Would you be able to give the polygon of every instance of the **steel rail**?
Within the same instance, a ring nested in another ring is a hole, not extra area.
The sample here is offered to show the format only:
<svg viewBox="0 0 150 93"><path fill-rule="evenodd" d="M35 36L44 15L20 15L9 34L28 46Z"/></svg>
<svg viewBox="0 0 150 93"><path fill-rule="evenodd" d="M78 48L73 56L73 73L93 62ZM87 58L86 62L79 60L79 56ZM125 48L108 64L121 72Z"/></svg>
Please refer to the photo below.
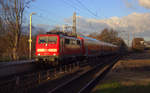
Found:
<svg viewBox="0 0 150 93"><path fill-rule="evenodd" d="M114 59L114 62L108 66L104 67L100 72L101 73L98 73L94 79L93 79L82 88L80 90L78 93L90 93L93 88L100 82L100 80L104 79L105 76L111 69L116 63L120 58L119 56L115 61Z"/></svg>
<svg viewBox="0 0 150 93"><path fill-rule="evenodd" d="M105 64L107 67L104 66L104 64L100 64L93 68L80 75L77 76L67 81L53 89L48 92L49 93L69 93L67 92L74 93L78 93L76 92L83 93L87 93L85 92L89 86L91 86L92 83L93 85L92 81L95 81L96 77L91 81L92 80L88 81L88 83L81 88L79 89L78 87L76 88L74 87L74 89L71 87L75 86L80 86L80 85L80 83L78 83L79 85L76 85L76 83L80 81L82 77L83 78L86 78L84 77L88 76L88 74L92 73L96 73L92 75L98 74L93 71L97 71L96 70L101 68L102 72L100 73L104 72L105 74L107 69L108 72L108 67L110 69L112 65L113 64L116 62L114 62L110 65L108 66ZM102 69L105 68L104 70Z"/></svg>

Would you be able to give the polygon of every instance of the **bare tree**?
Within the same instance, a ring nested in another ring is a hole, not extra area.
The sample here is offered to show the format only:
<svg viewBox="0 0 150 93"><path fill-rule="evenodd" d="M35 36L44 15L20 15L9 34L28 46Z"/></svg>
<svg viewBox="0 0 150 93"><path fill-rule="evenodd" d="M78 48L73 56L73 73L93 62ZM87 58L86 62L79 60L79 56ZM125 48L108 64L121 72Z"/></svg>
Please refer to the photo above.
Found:
<svg viewBox="0 0 150 93"><path fill-rule="evenodd" d="M0 33L1 35L4 34L5 28L5 26L3 21L1 17L0 18Z"/></svg>
<svg viewBox="0 0 150 93"><path fill-rule="evenodd" d="M87 36L98 40L99 40L98 37L99 35L100 34L95 32L90 34Z"/></svg>
<svg viewBox="0 0 150 93"><path fill-rule="evenodd" d="M19 42L21 34L21 30L23 21L24 11L28 4L34 0L0 0L0 7L2 11L0 12L2 13L1 17L4 21L5 24L7 28L8 34L8 38L10 42L11 42L10 47L12 51L9 52L13 55L12 56L13 60L16 60L17 58L17 51L19 44Z"/></svg>
<svg viewBox="0 0 150 93"><path fill-rule="evenodd" d="M100 40L111 43L116 42L118 37L118 32L112 29L111 30L105 29L104 29L98 37L99 39Z"/></svg>

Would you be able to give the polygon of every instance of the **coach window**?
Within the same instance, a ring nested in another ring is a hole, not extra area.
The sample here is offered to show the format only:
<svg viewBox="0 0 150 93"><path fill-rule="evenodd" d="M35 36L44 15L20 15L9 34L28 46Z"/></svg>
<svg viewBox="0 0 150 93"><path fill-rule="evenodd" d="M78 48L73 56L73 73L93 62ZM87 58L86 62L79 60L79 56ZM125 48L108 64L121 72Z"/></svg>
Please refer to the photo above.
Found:
<svg viewBox="0 0 150 93"><path fill-rule="evenodd" d="M72 45L76 45L76 40L73 40L72 38L71 43Z"/></svg>
<svg viewBox="0 0 150 93"><path fill-rule="evenodd" d="M77 40L77 45L80 45L81 44L80 40Z"/></svg>
<svg viewBox="0 0 150 93"><path fill-rule="evenodd" d="M65 39L65 44L69 44L70 42L70 40L69 39Z"/></svg>

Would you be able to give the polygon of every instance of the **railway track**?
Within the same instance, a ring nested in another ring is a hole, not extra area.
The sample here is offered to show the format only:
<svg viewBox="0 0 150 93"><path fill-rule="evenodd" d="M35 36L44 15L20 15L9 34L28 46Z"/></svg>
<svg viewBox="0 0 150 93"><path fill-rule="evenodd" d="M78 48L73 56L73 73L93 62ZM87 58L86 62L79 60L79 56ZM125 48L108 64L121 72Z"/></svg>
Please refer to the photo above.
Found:
<svg viewBox="0 0 150 93"><path fill-rule="evenodd" d="M103 79L105 76L111 69L114 65L119 59L121 57L117 57L119 58L115 59L113 63L107 66L106 66L99 72L98 73L95 78L94 78L89 82L82 88L80 90L78 93L90 93L91 91L95 86L96 85L97 85L99 81Z"/></svg>
<svg viewBox="0 0 150 93"><path fill-rule="evenodd" d="M117 61L119 58L118 56L116 59L116 56L114 61L114 57L113 59L113 63L111 59L111 64L100 64L90 70L86 72L71 79L64 83L49 91L48 93L90 93L90 90L97 84L100 79L104 78L105 75ZM107 63L109 63L108 61Z"/></svg>
<svg viewBox="0 0 150 93"><path fill-rule="evenodd" d="M77 86L81 88L83 88L84 84L85 84L94 78L93 76L95 76L96 72L95 74L93 74L93 72L90 73L94 75L91 75L84 75L87 71L89 74L89 72L93 67L97 68L94 66L98 65L98 63L102 62L105 64L99 64L100 67L96 69L98 70L95 71L99 71L103 69L102 68L112 62L112 59L110 59L115 57L106 56L108 57L104 56L106 57L103 57L99 59L98 58L96 62L95 59L89 60L89 62L87 62L79 67L77 71L76 69L75 71L63 76L63 77L55 79L56 80L49 81L35 88L28 92L29 93L49 93L47 92L52 93L50 92L55 93L77 93L76 89L77 91L76 86ZM84 79L80 79L80 78L78 79L82 81L77 81L74 83L78 83L73 85L68 85L68 82L74 81L75 78L79 77L82 76L86 78ZM65 91L58 91L60 87L61 86L63 87L63 88L61 89ZM62 86L65 85L66 85L67 83L68 87L67 86L63 86L65 87ZM71 89L71 91L66 91L70 89ZM83 84L81 84L79 83L83 82ZM86 77L89 77L87 80ZM88 64L85 66L83 65ZM81 87L80 85L81 85L83 86ZM72 91L75 90L75 92ZM89 69L88 67L89 65Z"/></svg>

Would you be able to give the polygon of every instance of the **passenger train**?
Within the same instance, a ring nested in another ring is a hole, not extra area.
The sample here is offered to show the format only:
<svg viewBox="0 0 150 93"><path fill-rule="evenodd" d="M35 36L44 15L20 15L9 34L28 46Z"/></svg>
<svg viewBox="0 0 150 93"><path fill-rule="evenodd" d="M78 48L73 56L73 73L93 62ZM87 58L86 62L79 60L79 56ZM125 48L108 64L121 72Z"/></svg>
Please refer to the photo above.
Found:
<svg viewBox="0 0 150 93"><path fill-rule="evenodd" d="M46 34L41 34L37 36L36 43L36 54L35 52L36 59L37 61L42 62L49 63L53 65L64 64L69 64L67 63L73 60L81 60L93 58L106 55L115 54L118 52L118 46L108 43L100 41L97 40L92 38L81 35L74 36L70 36L65 34L59 33L50 33Z"/></svg>

